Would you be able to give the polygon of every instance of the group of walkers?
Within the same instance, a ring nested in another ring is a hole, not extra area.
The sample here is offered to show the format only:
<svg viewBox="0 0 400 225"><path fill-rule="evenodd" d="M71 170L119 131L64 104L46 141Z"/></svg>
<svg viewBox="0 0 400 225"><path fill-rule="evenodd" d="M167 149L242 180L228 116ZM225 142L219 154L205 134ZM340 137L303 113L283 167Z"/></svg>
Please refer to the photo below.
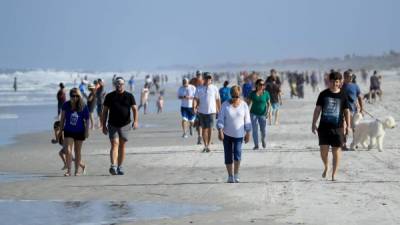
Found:
<svg viewBox="0 0 400 225"><path fill-rule="evenodd" d="M59 153L64 165L63 170L66 170L63 176L71 176L73 156L72 152L74 151L75 160L75 168L74 175L78 176L86 172L87 167L84 163L81 156L81 150L83 141L89 137L89 131L94 125L92 114L96 105L100 120L99 128L101 128L104 135L108 135L111 147L110 152L110 159L111 165L109 171L110 175L124 175L124 171L122 166L125 156L125 147L128 140L128 134L129 130L138 128L138 113L135 98L131 93L125 90L125 80L121 77L116 77L114 81L114 86L115 90L103 96L104 87L101 79L97 80L100 85L99 89L95 88L95 84L89 84L87 89L91 90L86 102L82 93L78 88L72 88L69 92L70 101L66 101L65 86L60 82L60 89L56 96L59 100L58 109L60 116L60 120L55 122L54 127L56 139L52 143L59 143L63 146ZM133 115L133 121L131 121L131 111ZM99 98L105 100L99 103ZM97 89L102 94L97 94Z"/></svg>
<svg viewBox="0 0 400 225"><path fill-rule="evenodd" d="M254 145L253 149L257 151L261 147L265 149L267 145L267 124L274 125L279 125L279 109L282 104L281 89L282 81L273 68L264 80L255 71L246 77L242 86L236 85L230 87L227 79L219 90L213 83L213 75L208 72L203 73L198 70L194 78L183 78L182 85L178 90L177 96L181 101L181 124L183 132L182 137L186 138L194 133L193 128L197 133L197 144L204 144L202 152L211 152L210 146L213 129L217 129L218 139L223 142L225 163L228 175L227 183L240 182L239 172L243 142L247 143L252 135ZM108 135L110 142L110 164L109 173L113 175L123 175L124 171L122 166L125 158L125 147L128 140L128 131L138 127L138 110L134 96L129 92L125 90L125 80L121 77L114 77L114 91L104 95L104 86L100 78L96 83L88 85L89 93L87 100L78 88L72 88L69 92L70 101L66 101L64 85L60 82L60 90L56 97L59 99L58 110L60 121L55 127L56 142L63 143L63 148L59 153L64 162L65 176L71 176L72 150L75 156L75 175L78 176L86 171L87 166L83 161L81 155L82 142L89 137L89 129L93 129L94 119L91 115L96 107L100 120L99 126L102 130L103 134ZM321 156L324 166L323 177L327 177L329 147L332 147L333 160L332 181L335 177L340 159L341 149L346 149L346 137L352 128L351 117L355 112L363 112L363 101L359 87L353 81L352 70L344 71L344 80L341 73L336 71L330 71L328 87L319 94L313 116L312 125L312 132L318 134ZM380 91L380 82L378 87L373 87Z"/></svg>
<svg viewBox="0 0 400 225"><path fill-rule="evenodd" d="M197 144L204 144L203 152L211 152L210 146L213 129L217 119L216 126L218 133L218 138L223 141L225 156L225 161L229 183L240 182L239 171L241 156L241 146L243 141L248 142L250 137L250 133L252 133L254 145L254 150L259 150L259 140L261 140L262 147L266 149L266 135L267 119L271 125L273 116L275 119L273 124L278 124L279 112L279 108L282 103L280 86L281 82L274 69L264 82L255 72L248 77L242 87L235 85L229 87L229 80L225 81L219 90L213 83L213 77L211 73L197 71L195 76L189 81L185 76L182 81L182 85L178 90L178 97L181 101L182 128L183 132L182 137L187 138L189 133L193 136L192 129L196 128L198 135ZM258 131L261 130L261 138L259 138Z"/></svg>

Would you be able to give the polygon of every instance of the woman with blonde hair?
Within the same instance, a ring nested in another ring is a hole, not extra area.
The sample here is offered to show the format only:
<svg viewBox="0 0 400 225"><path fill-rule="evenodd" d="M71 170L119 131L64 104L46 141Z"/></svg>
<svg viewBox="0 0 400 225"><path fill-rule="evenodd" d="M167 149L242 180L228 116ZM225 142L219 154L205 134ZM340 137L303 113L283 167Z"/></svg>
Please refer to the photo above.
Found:
<svg viewBox="0 0 400 225"><path fill-rule="evenodd" d="M67 163L67 171L63 176L71 176L72 150L74 146L75 160L75 176L80 176L79 167L83 168L82 169L82 173L85 173L86 166L83 163L81 159L81 150L83 142L88 137L89 133L88 119L89 121L89 111L82 97L81 93L78 88L74 88L70 90L70 101L65 102L62 108L61 119L61 126L64 133L64 145L67 151L66 157Z"/></svg>
<svg viewBox="0 0 400 225"><path fill-rule="evenodd" d="M223 103L221 107L221 111L219 112L217 124L218 132L218 138L223 142L226 168L228 173L228 183L237 183L240 181L239 176L239 171L243 138L246 144L249 140L251 128L250 112L247 103L240 99L241 91L241 87L236 85L231 88L231 99Z"/></svg>

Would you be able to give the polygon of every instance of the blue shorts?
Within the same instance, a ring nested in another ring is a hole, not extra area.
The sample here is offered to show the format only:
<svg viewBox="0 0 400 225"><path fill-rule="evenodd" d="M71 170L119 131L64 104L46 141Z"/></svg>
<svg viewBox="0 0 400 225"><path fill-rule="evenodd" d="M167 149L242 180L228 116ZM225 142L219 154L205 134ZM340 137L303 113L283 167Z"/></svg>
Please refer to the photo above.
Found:
<svg viewBox="0 0 400 225"><path fill-rule="evenodd" d="M234 159L235 162L236 161L241 161L241 157L242 147L243 138L235 138L224 134L223 144L224 148L225 162L225 164L232 164Z"/></svg>
<svg viewBox="0 0 400 225"><path fill-rule="evenodd" d="M195 116L193 112L193 109L191 108L185 107L181 107L181 115L183 120L186 121L194 122L195 118Z"/></svg>
<svg viewBox="0 0 400 225"><path fill-rule="evenodd" d="M278 103L273 103L271 104L272 108L272 111L278 111L280 107L280 104Z"/></svg>

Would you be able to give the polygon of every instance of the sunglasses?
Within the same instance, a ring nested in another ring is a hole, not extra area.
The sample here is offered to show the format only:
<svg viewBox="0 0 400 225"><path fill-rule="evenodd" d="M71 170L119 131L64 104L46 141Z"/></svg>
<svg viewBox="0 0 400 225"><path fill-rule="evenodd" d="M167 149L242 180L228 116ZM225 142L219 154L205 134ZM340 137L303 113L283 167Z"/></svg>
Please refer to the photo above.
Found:
<svg viewBox="0 0 400 225"><path fill-rule="evenodd" d="M260 83L257 85L261 85L259 86L264 85L264 83Z"/></svg>
<svg viewBox="0 0 400 225"><path fill-rule="evenodd" d="M79 95L70 95L71 98L79 98Z"/></svg>

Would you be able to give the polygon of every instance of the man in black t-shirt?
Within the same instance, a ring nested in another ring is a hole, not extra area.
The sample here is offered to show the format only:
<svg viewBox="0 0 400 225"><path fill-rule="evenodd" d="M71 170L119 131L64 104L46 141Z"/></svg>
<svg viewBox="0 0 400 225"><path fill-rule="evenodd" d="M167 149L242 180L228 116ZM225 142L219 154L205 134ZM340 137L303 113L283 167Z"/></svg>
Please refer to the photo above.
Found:
<svg viewBox="0 0 400 225"><path fill-rule="evenodd" d="M345 92L340 89L342 76L339 72L332 72L329 76L329 88L321 92L318 98L313 116L312 127L312 131L314 134L318 133L321 156L321 158L324 164L324 171L322 175L325 179L328 168L328 160L329 146L331 146L333 158L332 163L333 166L332 171L332 181L334 181L340 158L341 148L344 142L344 136L351 128L349 125L344 133L343 130L343 121L345 120L346 124L350 124L350 115L348 98ZM320 122L317 128L317 121L320 116Z"/></svg>
<svg viewBox="0 0 400 225"><path fill-rule="evenodd" d="M135 99L133 95L125 90L125 80L121 77L117 77L114 83L116 90L106 95L104 102L102 121L103 134L107 135L108 133L110 139L111 145L110 155L111 159L111 166L109 170L111 175L125 175L122 166L125 156L125 146L128 139L128 132L131 128L131 119L130 112L132 109L133 115L133 121L132 126L135 130L138 126L138 114ZM108 119L108 125L107 122L107 117Z"/></svg>

